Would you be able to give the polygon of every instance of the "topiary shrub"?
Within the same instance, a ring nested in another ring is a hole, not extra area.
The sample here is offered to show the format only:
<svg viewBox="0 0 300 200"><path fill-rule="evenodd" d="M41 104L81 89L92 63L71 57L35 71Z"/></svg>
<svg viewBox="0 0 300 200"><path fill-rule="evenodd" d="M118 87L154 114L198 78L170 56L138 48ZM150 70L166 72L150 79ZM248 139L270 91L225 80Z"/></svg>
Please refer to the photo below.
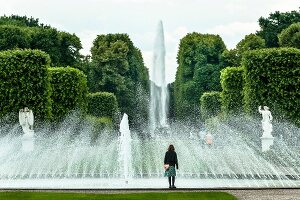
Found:
<svg viewBox="0 0 300 200"><path fill-rule="evenodd" d="M71 67L54 67L49 69L51 80L51 84L53 92L52 93L51 98L53 102L52 108L53 118L55 120L60 120L64 118L71 111L76 109L80 109L83 113L86 112L87 106L87 93L88 89L87 86L87 82L85 74L79 70Z"/></svg>
<svg viewBox="0 0 300 200"><path fill-rule="evenodd" d="M258 114L257 110L259 105L267 105L274 114L277 119L284 118L293 121L298 124L300 124L300 60L300 50L293 48L281 48L277 49L265 49L250 51L244 56L243 63L245 70L245 78L244 97L245 109L248 114Z"/></svg>
<svg viewBox="0 0 300 200"><path fill-rule="evenodd" d="M228 67L222 70L221 71L221 82L222 90L221 94L222 104L222 111L224 111L224 113L228 115L237 114L241 113L243 110L243 90L244 82L243 73L244 71L242 67Z"/></svg>
<svg viewBox="0 0 300 200"><path fill-rule="evenodd" d="M204 120L218 115L221 111L221 96L220 92L216 92L214 91L212 92L205 92L200 98L200 106L201 116Z"/></svg>
<svg viewBox="0 0 300 200"><path fill-rule="evenodd" d="M50 100L51 91L50 82L47 68L50 66L50 59L47 54L39 50L9 50L0 52L0 117L12 112L17 114L21 108L28 107L33 110L33 112L37 121L47 120L51 118L51 98ZM17 122L17 117L13 120Z"/></svg>
<svg viewBox="0 0 300 200"><path fill-rule="evenodd" d="M88 113L91 115L98 117L105 117L114 118L116 113L118 110L118 106L116 97L113 93L105 92L99 92L95 93L92 93L88 94Z"/></svg>

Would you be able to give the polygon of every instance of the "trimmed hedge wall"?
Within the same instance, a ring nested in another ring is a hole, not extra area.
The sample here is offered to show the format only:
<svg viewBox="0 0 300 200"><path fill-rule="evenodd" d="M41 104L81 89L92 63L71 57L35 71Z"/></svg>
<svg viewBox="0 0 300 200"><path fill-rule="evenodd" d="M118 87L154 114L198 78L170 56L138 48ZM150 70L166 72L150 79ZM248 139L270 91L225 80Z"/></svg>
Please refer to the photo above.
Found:
<svg viewBox="0 0 300 200"><path fill-rule="evenodd" d="M238 114L242 112L243 110L243 92L244 80L243 75L244 71L242 67L228 67L222 70L221 71L221 82L222 90L221 94L222 104L222 110L224 113L229 115L234 114Z"/></svg>
<svg viewBox="0 0 300 200"><path fill-rule="evenodd" d="M9 50L0 52L0 116L3 116L11 112L18 113L21 108L27 107L33 110L36 119L41 120L46 120L51 118L51 98L50 100L51 91L50 82L47 68L50 66L50 59L47 54L39 50Z"/></svg>
<svg viewBox="0 0 300 200"><path fill-rule="evenodd" d="M51 84L53 92L52 93L51 98L53 102L52 111L54 120L60 120L64 118L69 112L76 109L80 109L82 112L86 112L87 104L87 90L88 92L86 75L79 70L71 67L54 67L49 69L51 80Z"/></svg>
<svg viewBox="0 0 300 200"><path fill-rule="evenodd" d="M299 125L300 125L300 50L293 48L279 48L277 49L265 49L250 51L244 56L243 63L245 67L245 78L244 97L245 109L248 114L257 114L258 105L267 105L277 119L285 119L293 121Z"/></svg>
<svg viewBox="0 0 300 200"><path fill-rule="evenodd" d="M204 120L218 115L221 111L221 93L219 92L214 91L212 92L205 92L200 98L200 104L201 116Z"/></svg>
<svg viewBox="0 0 300 200"><path fill-rule="evenodd" d="M96 93L92 93L88 94L88 114L98 117L105 117L114 118L115 115L118 110L118 105L116 97L113 93L105 92L98 92Z"/></svg>

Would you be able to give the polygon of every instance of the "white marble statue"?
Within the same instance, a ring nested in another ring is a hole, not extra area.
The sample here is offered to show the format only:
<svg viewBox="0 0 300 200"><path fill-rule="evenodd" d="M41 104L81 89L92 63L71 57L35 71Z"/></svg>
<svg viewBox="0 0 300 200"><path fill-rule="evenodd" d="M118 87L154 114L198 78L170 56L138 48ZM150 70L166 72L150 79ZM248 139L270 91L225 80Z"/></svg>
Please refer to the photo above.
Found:
<svg viewBox="0 0 300 200"><path fill-rule="evenodd" d="M266 106L263 107L264 109L261 108L261 106L259 106L258 110L261 115L262 113L262 121L263 137L272 137L271 133L273 129L272 130L272 126L271 122L273 118L270 111L269 112L269 108Z"/></svg>
<svg viewBox="0 0 300 200"><path fill-rule="evenodd" d="M20 109L19 114L19 122L22 127L24 134L25 135L31 135L33 131L34 118L32 110L31 110L26 107L24 109Z"/></svg>

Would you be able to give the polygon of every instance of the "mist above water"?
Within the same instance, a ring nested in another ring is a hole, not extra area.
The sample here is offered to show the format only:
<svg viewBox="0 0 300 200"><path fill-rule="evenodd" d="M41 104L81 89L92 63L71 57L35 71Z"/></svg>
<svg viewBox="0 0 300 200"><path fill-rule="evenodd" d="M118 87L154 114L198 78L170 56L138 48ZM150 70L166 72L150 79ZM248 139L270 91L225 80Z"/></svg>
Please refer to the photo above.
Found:
<svg viewBox="0 0 300 200"><path fill-rule="evenodd" d="M46 128L37 130L35 148L32 152L23 152L21 146L21 136L17 124L5 134L1 129L0 148L0 177L2 181L8 180L29 179L35 180L42 179L73 178L108 178L121 179L125 178L133 180L143 178L163 178L164 171L162 167L164 154L169 144L173 144L178 155L179 165L178 175L180 179L214 179L219 181L221 185L226 185L228 180L257 180L250 183L258 185L264 184L264 180L268 180L268 184L280 184L283 179L285 183L296 184L291 179L299 180L300 158L296 147L290 147L282 137L276 137L274 146L270 152L262 154L259 143L260 125L254 120L248 120L246 124L241 124L241 119L234 120L229 123L223 123L216 121L208 128L212 131L213 139L212 147L207 146L198 128L190 125L177 123L172 125L166 135L149 139L141 139L138 133L133 132L129 135L124 135L122 140L118 132L106 131L101 132L96 140L92 142L93 126L89 123L83 123L75 116L70 116L66 121L57 125L57 129ZM286 124L276 124L277 130L285 130L284 135L289 136L300 130L299 128ZM127 155L122 158L130 157L130 162L125 163L120 159L129 148ZM127 144L120 148L121 140ZM125 164L131 167L124 168Z"/></svg>

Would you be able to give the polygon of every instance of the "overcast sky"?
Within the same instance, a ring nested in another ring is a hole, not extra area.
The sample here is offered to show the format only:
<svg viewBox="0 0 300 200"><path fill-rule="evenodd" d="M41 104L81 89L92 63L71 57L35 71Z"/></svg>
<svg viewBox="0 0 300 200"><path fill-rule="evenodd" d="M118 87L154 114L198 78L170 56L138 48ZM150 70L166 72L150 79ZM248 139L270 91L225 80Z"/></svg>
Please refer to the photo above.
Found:
<svg viewBox="0 0 300 200"><path fill-rule="evenodd" d="M194 32L219 34L223 39L228 49L234 48L236 44L248 34L253 33L259 29L258 22L259 16L268 17L271 12L279 11L284 12L298 9L300 5L300 0L105 0L0 0L0 15L9 15L14 14L31 16L39 19L41 23L48 24L61 30L73 33L80 37L83 47L82 54L89 54L92 43L98 34L115 33L128 33L135 45L142 51L145 63L149 69L151 67L151 63L153 44L157 25L159 20L162 20L164 25L166 46L166 66L167 82L171 82L175 80L176 67L176 56L178 49L179 40L188 32Z"/></svg>

